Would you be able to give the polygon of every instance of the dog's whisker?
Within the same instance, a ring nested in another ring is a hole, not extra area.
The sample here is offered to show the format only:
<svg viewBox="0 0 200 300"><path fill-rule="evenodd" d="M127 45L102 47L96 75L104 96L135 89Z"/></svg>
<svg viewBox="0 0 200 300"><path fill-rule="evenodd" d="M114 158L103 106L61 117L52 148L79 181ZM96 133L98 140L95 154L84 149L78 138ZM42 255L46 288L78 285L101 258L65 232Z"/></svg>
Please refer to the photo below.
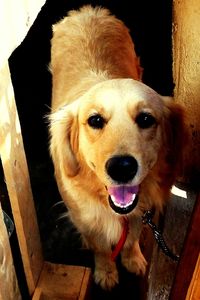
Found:
<svg viewBox="0 0 200 300"><path fill-rule="evenodd" d="M63 212L65 213L60 214L58 218L56 219L59 221L64 219L68 219L69 217L69 216L68 212Z"/></svg>
<svg viewBox="0 0 200 300"><path fill-rule="evenodd" d="M65 204L63 200L59 201L52 205L48 210L47 215L51 214L52 211L56 208L61 205L65 206Z"/></svg>
<svg viewBox="0 0 200 300"><path fill-rule="evenodd" d="M57 202L50 208L52 209L58 206L59 205L65 205L64 201L62 200Z"/></svg>

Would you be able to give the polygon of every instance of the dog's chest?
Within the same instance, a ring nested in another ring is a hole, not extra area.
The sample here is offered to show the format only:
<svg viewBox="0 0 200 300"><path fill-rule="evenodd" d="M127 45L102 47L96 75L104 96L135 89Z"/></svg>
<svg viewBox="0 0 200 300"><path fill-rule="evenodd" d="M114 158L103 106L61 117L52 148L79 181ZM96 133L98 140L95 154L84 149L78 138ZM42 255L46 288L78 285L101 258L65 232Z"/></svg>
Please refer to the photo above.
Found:
<svg viewBox="0 0 200 300"><path fill-rule="evenodd" d="M119 217L113 213L111 212L109 208L103 206L102 204L97 203L94 205L86 205L84 211L82 209L82 220L84 223L89 225L90 229L91 230L98 235L100 235L106 239L109 244L116 244L121 234L122 229L122 225Z"/></svg>

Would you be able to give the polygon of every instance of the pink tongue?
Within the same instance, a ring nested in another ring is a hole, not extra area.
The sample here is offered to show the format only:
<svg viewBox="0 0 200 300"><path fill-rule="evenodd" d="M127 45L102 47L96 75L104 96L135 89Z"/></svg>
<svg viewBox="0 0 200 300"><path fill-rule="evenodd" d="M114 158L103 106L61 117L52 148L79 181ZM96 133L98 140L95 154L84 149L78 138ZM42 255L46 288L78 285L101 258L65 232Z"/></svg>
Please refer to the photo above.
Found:
<svg viewBox="0 0 200 300"><path fill-rule="evenodd" d="M108 187L108 191L111 197L115 204L124 207L122 206L126 206L130 204L134 201L135 197L139 190L139 187L137 186L133 186L119 185L121 186L116 186Z"/></svg>

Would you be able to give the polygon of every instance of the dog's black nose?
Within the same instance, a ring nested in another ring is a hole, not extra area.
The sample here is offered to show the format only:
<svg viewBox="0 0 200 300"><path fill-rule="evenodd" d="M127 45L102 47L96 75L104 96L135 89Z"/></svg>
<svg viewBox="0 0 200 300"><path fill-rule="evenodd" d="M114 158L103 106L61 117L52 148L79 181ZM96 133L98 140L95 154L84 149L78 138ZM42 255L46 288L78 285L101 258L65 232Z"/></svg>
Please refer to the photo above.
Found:
<svg viewBox="0 0 200 300"><path fill-rule="evenodd" d="M115 181L119 183L127 183L131 180L133 179L136 174L138 169L138 165L136 160L134 157L130 156L115 156L111 158L106 162L106 169L109 176Z"/></svg>

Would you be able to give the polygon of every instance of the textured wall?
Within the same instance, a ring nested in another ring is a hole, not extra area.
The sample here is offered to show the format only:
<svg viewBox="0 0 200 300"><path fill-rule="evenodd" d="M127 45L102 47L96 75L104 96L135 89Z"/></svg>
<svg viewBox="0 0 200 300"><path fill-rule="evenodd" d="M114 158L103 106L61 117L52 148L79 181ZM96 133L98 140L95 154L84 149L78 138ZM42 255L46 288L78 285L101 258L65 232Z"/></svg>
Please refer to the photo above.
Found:
<svg viewBox="0 0 200 300"><path fill-rule="evenodd" d="M188 146L184 155L185 167L184 171L187 178L194 183L198 184L200 177L200 0L174 0L174 5L173 10L174 14L173 21L173 53L174 61L173 70L175 86L174 94L176 101L181 103L186 107L187 123L189 131L189 140L187 144Z"/></svg>

